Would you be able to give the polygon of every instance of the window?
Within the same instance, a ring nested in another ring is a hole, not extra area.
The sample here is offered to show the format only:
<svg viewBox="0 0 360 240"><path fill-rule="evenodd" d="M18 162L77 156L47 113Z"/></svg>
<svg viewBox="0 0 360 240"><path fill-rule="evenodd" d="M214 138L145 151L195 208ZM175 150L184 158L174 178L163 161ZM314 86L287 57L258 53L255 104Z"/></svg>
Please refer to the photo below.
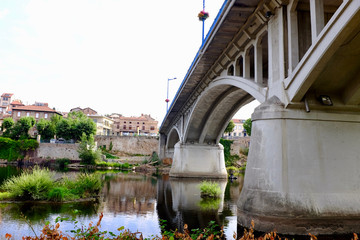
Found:
<svg viewBox="0 0 360 240"><path fill-rule="evenodd" d="M132 122L129 122L129 124L132 124Z"/></svg>
<svg viewBox="0 0 360 240"><path fill-rule="evenodd" d="M123 129L126 129L126 125L125 126L124 124Z"/></svg>
<svg viewBox="0 0 360 240"><path fill-rule="evenodd" d="M48 118L48 114L46 112L44 118L47 119Z"/></svg>
<svg viewBox="0 0 360 240"><path fill-rule="evenodd" d="M139 124L139 122L136 123Z"/></svg>
<svg viewBox="0 0 360 240"><path fill-rule="evenodd" d="M30 114L31 113L27 112L27 116L30 116Z"/></svg>
<svg viewBox="0 0 360 240"><path fill-rule="evenodd" d="M236 136L236 132L234 132L233 136Z"/></svg>
<svg viewBox="0 0 360 240"><path fill-rule="evenodd" d="M145 124L145 122L142 123Z"/></svg>
<svg viewBox="0 0 360 240"><path fill-rule="evenodd" d="M118 130L120 127L118 123L117 128Z"/></svg>
<svg viewBox="0 0 360 240"><path fill-rule="evenodd" d="M155 130L155 128L156 127L152 126L151 125L150 130Z"/></svg>
<svg viewBox="0 0 360 240"><path fill-rule="evenodd" d="M20 117L21 113L19 112L18 111L17 116Z"/></svg>
<svg viewBox="0 0 360 240"><path fill-rule="evenodd" d="M142 126L142 130L145 130L145 126Z"/></svg>
<svg viewBox="0 0 360 240"><path fill-rule="evenodd" d="M133 129L132 128L131 124L129 127L129 130Z"/></svg>
<svg viewBox="0 0 360 240"><path fill-rule="evenodd" d="M126 123L126 121L123 122Z"/></svg>
<svg viewBox="0 0 360 240"><path fill-rule="evenodd" d="M36 113L35 117L38 118L39 118L39 113Z"/></svg>

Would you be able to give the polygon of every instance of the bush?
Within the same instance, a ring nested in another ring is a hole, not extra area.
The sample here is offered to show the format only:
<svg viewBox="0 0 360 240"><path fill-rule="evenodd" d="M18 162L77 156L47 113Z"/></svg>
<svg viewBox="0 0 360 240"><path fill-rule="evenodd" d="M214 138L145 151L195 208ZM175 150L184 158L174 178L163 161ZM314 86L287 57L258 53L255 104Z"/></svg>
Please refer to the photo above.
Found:
<svg viewBox="0 0 360 240"><path fill-rule="evenodd" d="M70 159L66 158L58 158L60 159L56 159L56 163L60 169L62 169L66 168L69 163L70 163Z"/></svg>
<svg viewBox="0 0 360 240"><path fill-rule="evenodd" d="M70 186L68 185L67 184L68 187L74 195L78 195L81 198L92 197L98 194L100 191L102 187L102 182L100 178L100 175L96 174L95 174L82 173L78 175L76 180L74 181L76 182L72 182ZM68 183L69 184L69 180Z"/></svg>
<svg viewBox="0 0 360 240"><path fill-rule="evenodd" d="M39 167L35 167L32 171L28 170L23 171L20 176L13 177L9 179L4 182L2 188L13 196L18 199L27 200L43 200L47 199L49 190L53 187L53 178L52 180L53 174L47 169L40 169Z"/></svg>
<svg viewBox="0 0 360 240"><path fill-rule="evenodd" d="M69 190L64 187L56 187L52 189L49 192L48 196L48 200L52 201L59 202L66 200L69 200Z"/></svg>
<svg viewBox="0 0 360 240"><path fill-rule="evenodd" d="M218 198L219 197L221 193L221 189L218 183L209 181L203 181L200 185L201 196L204 197Z"/></svg>
<svg viewBox="0 0 360 240"><path fill-rule="evenodd" d="M78 149L79 157L81 159L81 163L89 165L94 165L98 162L99 162L101 158L101 154L99 150L95 149L94 137L91 134L88 138L84 132L81 138L81 142Z"/></svg>

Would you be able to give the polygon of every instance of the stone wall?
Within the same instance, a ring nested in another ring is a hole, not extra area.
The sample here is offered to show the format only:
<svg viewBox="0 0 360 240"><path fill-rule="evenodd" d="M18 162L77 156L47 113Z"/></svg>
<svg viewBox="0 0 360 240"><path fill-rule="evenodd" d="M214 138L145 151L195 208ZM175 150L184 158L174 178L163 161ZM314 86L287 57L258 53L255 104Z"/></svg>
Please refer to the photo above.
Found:
<svg viewBox="0 0 360 240"><path fill-rule="evenodd" d="M95 136L95 141L97 142L97 146L106 146L106 149L109 149L110 142L112 142L113 146L112 150L126 153L133 154L151 155L153 151L158 152L159 145L159 141L157 137L135 136L137 137L129 136Z"/></svg>
<svg viewBox="0 0 360 240"><path fill-rule="evenodd" d="M240 149L244 149L248 147L249 147L250 143L250 137L242 137L240 138L232 141L234 142L231 145L231 149L230 151L231 155L239 155Z"/></svg>
<svg viewBox="0 0 360 240"><path fill-rule="evenodd" d="M36 154L38 158L42 158L46 159L47 158L53 159L66 158L73 160L79 160L79 155L77 151L78 147L78 144L60 144L44 143L40 143Z"/></svg>

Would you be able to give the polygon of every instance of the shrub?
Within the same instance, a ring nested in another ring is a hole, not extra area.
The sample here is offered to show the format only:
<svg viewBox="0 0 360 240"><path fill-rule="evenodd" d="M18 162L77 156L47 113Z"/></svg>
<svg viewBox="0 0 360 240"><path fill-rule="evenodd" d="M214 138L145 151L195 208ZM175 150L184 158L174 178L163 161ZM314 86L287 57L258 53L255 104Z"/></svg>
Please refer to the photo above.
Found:
<svg viewBox="0 0 360 240"><path fill-rule="evenodd" d="M84 132L81 138L81 142L78 149L79 157L81 159L81 163L89 165L95 165L97 161L98 162L99 162L101 158L101 154L99 150L95 149L94 137L91 134L88 138Z"/></svg>
<svg viewBox="0 0 360 240"><path fill-rule="evenodd" d="M52 189L49 192L48 196L48 200L54 201L56 202L60 202L69 199L67 196L69 196L69 190L64 187L56 187Z"/></svg>
<svg viewBox="0 0 360 240"><path fill-rule="evenodd" d="M204 197L210 197L215 198L219 197L221 193L221 189L218 183L209 181L203 181L200 185L201 196Z"/></svg>
<svg viewBox="0 0 360 240"><path fill-rule="evenodd" d="M69 163L70 163L70 159L66 158L58 158L60 159L56 159L56 163L60 169L62 169L66 168Z"/></svg>
<svg viewBox="0 0 360 240"><path fill-rule="evenodd" d="M249 149L247 146L246 148L242 148L240 149L240 153L246 156L248 156Z"/></svg>
<svg viewBox="0 0 360 240"><path fill-rule="evenodd" d="M74 193L80 196L81 197L90 197L98 194L100 191L102 187L102 182L100 176L101 175L95 174L82 173L80 174L79 174L75 182L74 183Z"/></svg>
<svg viewBox="0 0 360 240"><path fill-rule="evenodd" d="M9 179L4 182L2 188L16 198L24 200L42 200L47 199L48 194L49 190L53 187L53 180L52 178L53 174L47 169L40 169L39 167L35 167L32 171L28 170L23 171L20 176L13 177Z"/></svg>

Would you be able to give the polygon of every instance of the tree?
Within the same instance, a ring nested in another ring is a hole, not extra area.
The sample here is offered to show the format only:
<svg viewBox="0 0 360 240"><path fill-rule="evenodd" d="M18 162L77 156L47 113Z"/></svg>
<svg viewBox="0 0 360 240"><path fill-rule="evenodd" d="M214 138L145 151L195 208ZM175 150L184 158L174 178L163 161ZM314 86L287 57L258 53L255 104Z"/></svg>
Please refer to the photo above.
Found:
<svg viewBox="0 0 360 240"><path fill-rule="evenodd" d="M13 119L9 117L10 118L5 118L3 121L1 128L3 132L3 136L6 137L10 137L11 129L13 128L14 124L15 124Z"/></svg>
<svg viewBox="0 0 360 240"><path fill-rule="evenodd" d="M71 139L78 141L81 139L83 132L87 136L94 135L96 132L96 124L82 112L78 111L79 112L73 112L69 113L68 118L59 120L56 125L56 133L57 137L60 137L68 140Z"/></svg>
<svg viewBox="0 0 360 240"><path fill-rule="evenodd" d="M245 121L243 125L243 126L246 132L249 136L251 136L251 132L252 122L251 118L250 118L246 120Z"/></svg>
<svg viewBox="0 0 360 240"><path fill-rule="evenodd" d="M10 137L15 140L22 139L26 139L30 138L29 131L35 124L36 122L34 117L21 117L10 130Z"/></svg>
<svg viewBox="0 0 360 240"><path fill-rule="evenodd" d="M101 152L97 149L96 148L93 135L92 134L88 136L84 133L83 133L81 137L81 139L80 144L78 150L80 160L81 158L81 163L86 164L93 165L101 160Z"/></svg>
<svg viewBox="0 0 360 240"><path fill-rule="evenodd" d="M56 132L55 124L51 121L43 119L41 119L36 123L36 127L38 131L38 132L41 136L42 139L48 140L54 137L54 136Z"/></svg>
<svg viewBox="0 0 360 240"><path fill-rule="evenodd" d="M224 132L225 133L231 133L234 129L235 125L233 121L234 120L230 120L230 121L227 126Z"/></svg>

